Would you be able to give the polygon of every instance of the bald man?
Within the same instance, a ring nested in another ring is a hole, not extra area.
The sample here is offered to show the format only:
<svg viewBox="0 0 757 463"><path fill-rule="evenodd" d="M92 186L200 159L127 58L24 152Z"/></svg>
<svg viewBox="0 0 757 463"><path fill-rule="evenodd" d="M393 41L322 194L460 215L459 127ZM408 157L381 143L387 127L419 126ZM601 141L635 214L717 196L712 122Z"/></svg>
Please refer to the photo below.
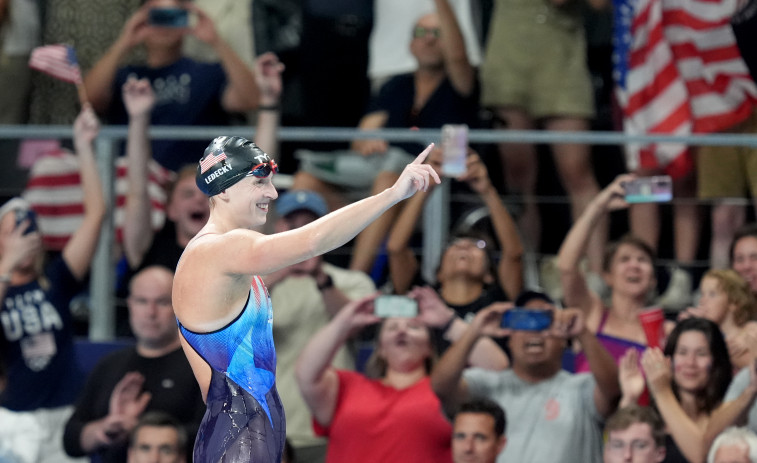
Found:
<svg viewBox="0 0 757 463"><path fill-rule="evenodd" d="M204 413L204 406L200 392L188 362L181 349L172 303L173 271L161 266L150 266L137 273L130 282L130 294L128 298L129 320L136 342L134 346L119 350L104 357L93 370L76 406L76 410L67 424L64 435L64 447L70 456L80 456L98 454L104 463L126 461L128 436L144 413L153 410L160 410L171 415L183 425L190 436L195 434Z"/></svg>

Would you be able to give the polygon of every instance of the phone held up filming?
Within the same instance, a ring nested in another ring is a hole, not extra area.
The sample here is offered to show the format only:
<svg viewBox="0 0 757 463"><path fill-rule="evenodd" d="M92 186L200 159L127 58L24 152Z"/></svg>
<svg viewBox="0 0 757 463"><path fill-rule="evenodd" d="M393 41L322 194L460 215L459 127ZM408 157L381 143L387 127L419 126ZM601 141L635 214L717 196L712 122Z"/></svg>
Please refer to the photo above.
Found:
<svg viewBox="0 0 757 463"><path fill-rule="evenodd" d="M38 230L36 216L35 212L29 209L16 209L15 214L15 226L16 228L23 225L24 222L28 221L28 225L23 234L26 235L34 232Z"/></svg>
<svg viewBox="0 0 757 463"><path fill-rule="evenodd" d="M623 184L625 192L625 200L629 203L642 203L665 202L671 201L672 197L672 180L670 176L654 176L637 178Z"/></svg>
<svg viewBox="0 0 757 463"><path fill-rule="evenodd" d="M153 26L172 28L184 28L189 26L188 10L181 8L153 8L149 10L148 17L148 23Z"/></svg>
<svg viewBox="0 0 757 463"><path fill-rule="evenodd" d="M468 148L468 126L464 124L446 124L442 126L442 143L441 141L443 155L442 172L444 176L456 178L462 176L466 171L466 159Z"/></svg>
<svg viewBox="0 0 757 463"><path fill-rule="evenodd" d="M375 298L374 303L374 315L378 317L385 318L401 317L406 318L415 318L418 314L418 306L417 301L409 297L396 295L382 295Z"/></svg>
<svg viewBox="0 0 757 463"><path fill-rule="evenodd" d="M537 309L531 309L516 307L504 312L501 323L501 327L514 330L527 331L541 331L546 330L551 326L553 319L553 313L551 310Z"/></svg>

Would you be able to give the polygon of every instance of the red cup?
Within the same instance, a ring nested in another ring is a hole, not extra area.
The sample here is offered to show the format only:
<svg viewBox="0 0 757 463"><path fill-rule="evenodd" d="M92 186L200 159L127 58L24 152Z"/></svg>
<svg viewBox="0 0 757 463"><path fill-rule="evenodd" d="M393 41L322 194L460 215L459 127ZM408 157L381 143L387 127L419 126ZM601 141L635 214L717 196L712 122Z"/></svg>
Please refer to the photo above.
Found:
<svg viewBox="0 0 757 463"><path fill-rule="evenodd" d="M638 315L646 336L648 347L662 347L664 336L664 332L663 328L664 322L664 313L660 307L655 307L653 308L645 309Z"/></svg>

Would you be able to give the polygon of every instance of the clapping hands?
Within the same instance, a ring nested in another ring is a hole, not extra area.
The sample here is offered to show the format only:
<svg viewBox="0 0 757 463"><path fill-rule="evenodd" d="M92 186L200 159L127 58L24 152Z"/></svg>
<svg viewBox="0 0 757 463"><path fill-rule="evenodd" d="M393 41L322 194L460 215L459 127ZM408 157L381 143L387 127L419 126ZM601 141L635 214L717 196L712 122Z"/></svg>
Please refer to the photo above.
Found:
<svg viewBox="0 0 757 463"><path fill-rule="evenodd" d="M145 379L143 375L137 372L129 372L117 383L111 395L108 415L101 420L97 439L103 446L125 441L131 431L136 425L140 415L144 412L151 398L151 394L143 390L143 386Z"/></svg>

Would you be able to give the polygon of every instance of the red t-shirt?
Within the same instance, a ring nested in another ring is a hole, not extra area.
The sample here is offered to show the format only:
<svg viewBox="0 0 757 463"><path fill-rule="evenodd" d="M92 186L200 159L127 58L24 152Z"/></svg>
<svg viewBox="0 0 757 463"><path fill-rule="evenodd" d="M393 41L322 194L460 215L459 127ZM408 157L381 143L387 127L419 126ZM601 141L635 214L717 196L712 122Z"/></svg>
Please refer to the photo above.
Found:
<svg viewBox="0 0 757 463"><path fill-rule="evenodd" d="M338 370L339 382L339 392L331 426L324 427L313 421L314 430L317 435L330 437L326 461L332 463L375 462L379 463L407 461L417 463L452 462L451 451L451 425L444 416L438 399L431 389L429 376L408 388L399 390L354 372Z"/></svg>

